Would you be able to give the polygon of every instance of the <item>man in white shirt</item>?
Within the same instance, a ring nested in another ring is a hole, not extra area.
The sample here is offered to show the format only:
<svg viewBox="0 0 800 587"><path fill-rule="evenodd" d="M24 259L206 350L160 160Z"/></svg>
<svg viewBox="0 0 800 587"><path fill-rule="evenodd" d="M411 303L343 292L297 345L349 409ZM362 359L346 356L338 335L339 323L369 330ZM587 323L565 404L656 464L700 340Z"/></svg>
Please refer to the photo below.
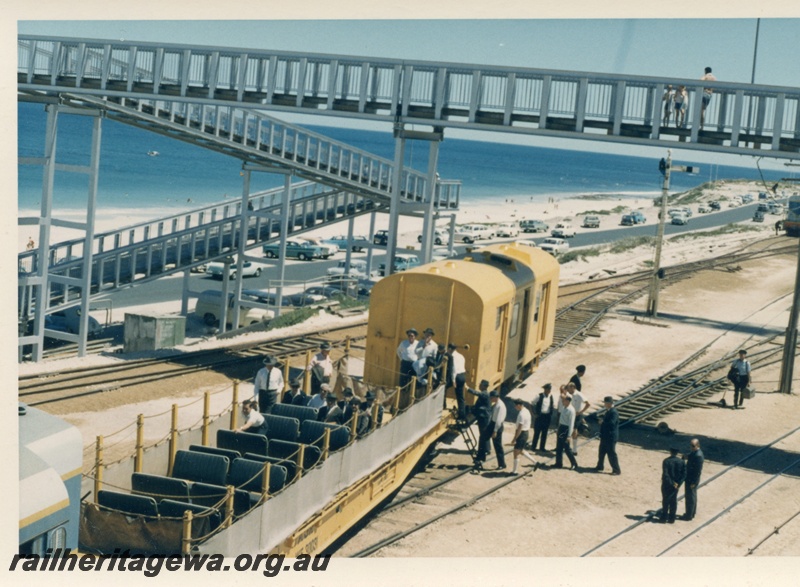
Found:
<svg viewBox="0 0 800 587"><path fill-rule="evenodd" d="M415 375L413 365L417 358L416 350L419 342L416 338L418 334L417 329L410 328L406 331L407 339L401 342L397 349L397 355L400 360L400 378L399 383L400 387L405 387Z"/></svg>
<svg viewBox="0 0 800 587"><path fill-rule="evenodd" d="M423 332L423 340L419 342L416 348L416 352L418 359L426 360L429 357L434 357L436 354L438 346L436 342L433 340L434 332L431 328L426 328Z"/></svg>
<svg viewBox="0 0 800 587"><path fill-rule="evenodd" d="M465 358L462 354L458 352L457 347L454 343L448 343L448 354L449 356L447 366L449 375L447 385L454 387L455 394L459 418L463 419L465 415L464 390L466 382L466 363ZM505 408L503 405L504 413L505 418Z"/></svg>
<svg viewBox="0 0 800 587"><path fill-rule="evenodd" d="M308 370L311 371L311 392L313 396L320 392L320 386L324 383L329 383L333 374L333 363L330 354L332 345L328 342L323 342L320 346L320 352L314 355L308 365Z"/></svg>
<svg viewBox="0 0 800 587"><path fill-rule="evenodd" d="M308 404L305 404L309 407L319 409L326 405L326 399L331 390L329 384L325 383L320 385L320 392L312 396L309 400Z"/></svg>
<svg viewBox="0 0 800 587"><path fill-rule="evenodd" d="M500 399L498 390L492 390L489 395L492 406L492 416L489 424L489 428L491 432L492 443L495 451L498 464L497 470L506 469L506 465L502 440L503 429L506 416L506 408L504 402Z"/></svg>
<svg viewBox="0 0 800 587"><path fill-rule="evenodd" d="M254 396L253 400L258 402L262 413L271 413L272 407L277 403L279 393L284 389L284 380L282 372L277 368L278 362L271 356L268 355L263 358L264 367L258 371L254 381Z"/></svg>
<svg viewBox="0 0 800 587"><path fill-rule="evenodd" d="M575 420L575 408L571 405L572 399L570 395L566 394L562 397L563 408L560 413L557 437L555 468L563 468L563 454L565 451L571 465L571 469L577 469L577 462L570 447L570 439L573 432Z"/></svg>
<svg viewBox="0 0 800 587"><path fill-rule="evenodd" d="M513 457L514 459L513 464L512 475L518 475L519 455L521 454L536 466L536 461L524 449L527 442L531 425L531 416L529 411L524 405L522 400L518 398L514 400L515 408L518 412L514 437L509 444L514 447Z"/></svg>
<svg viewBox="0 0 800 587"><path fill-rule="evenodd" d="M585 420L584 413L588 410L590 403L586 400L581 391L577 389L574 383L567 384L567 391L572 397L572 406L575 411L575 423L572 434L573 452L576 457L578 453L578 439L579 431L583 431L587 426Z"/></svg>
<svg viewBox="0 0 800 587"><path fill-rule="evenodd" d="M246 420L245 424L237 429L236 432L246 432L254 434L263 434L263 426L265 419L263 415L258 411L258 403L246 399L242 406L242 412Z"/></svg>

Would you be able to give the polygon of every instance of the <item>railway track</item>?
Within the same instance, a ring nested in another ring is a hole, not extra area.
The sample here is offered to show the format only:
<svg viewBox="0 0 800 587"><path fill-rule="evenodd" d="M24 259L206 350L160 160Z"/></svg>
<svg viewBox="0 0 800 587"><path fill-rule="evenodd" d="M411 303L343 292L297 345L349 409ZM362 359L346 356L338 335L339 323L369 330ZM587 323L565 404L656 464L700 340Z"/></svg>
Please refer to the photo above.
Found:
<svg viewBox="0 0 800 587"><path fill-rule="evenodd" d="M521 459L521 475L509 477L501 472L490 471L479 475L467 475L473 468L465 464L470 456L464 451L448 451L447 456L420 472L407 482L399 494L373 518L369 525L336 553L342 556L361 557L369 556L419 530L476 503L507 485L531 474L537 469ZM650 383L617 402L621 426L633 424L649 424L666 414L685 409L711 407L703 400L726 385L725 374L736 351L697 367L690 368L708 349L703 348L693 354L676 367ZM769 347L778 336L770 336L748 345L748 357L754 371L780 361L782 350L779 346ZM604 410L600 410L588 416L590 420L597 420ZM456 469L454 473L442 473Z"/></svg>
<svg viewBox="0 0 800 587"><path fill-rule="evenodd" d="M180 377L203 371L213 370L228 372L253 374L262 356L268 354L281 358L304 356L306 352L316 350L322 342L330 342L334 347L343 350L345 337L349 337L353 349L364 337L363 326L336 328L310 335L300 335L257 344L237 345L225 348L186 353L165 358L150 358L101 367L75 368L53 373L19 377L19 399L32 406L36 406L60 402L151 383L161 383L166 379Z"/></svg>
<svg viewBox="0 0 800 587"><path fill-rule="evenodd" d="M724 496L717 506L703 516L704 521L689 527L689 531L679 533L679 538L673 539L676 534L670 534L670 539L659 546L652 556L663 556L669 554L681 554L677 550L681 544L700 533L716 532L724 535L727 531L725 523L727 516L732 516L744 504L753 503L756 508L766 509L763 515L769 515L770 506L775 500L782 499L787 490L794 491L794 486L778 488L773 495L769 494L777 482L790 475L796 477L800 471L800 459L797 455L800 438L800 426L765 444L757 447L742 456L733 463L701 482L697 487L707 495L713 488ZM579 556L584 557L595 555L624 543L629 544L637 542L638 532L644 531L649 524L657 521L660 510L652 510L633 523L598 543ZM800 514L796 510L791 516L777 518L778 525L768 534L742 553L743 557L751 555L767 541L776 537L779 529L793 522ZM746 471L754 469L770 473L765 478L761 477L754 481ZM703 556L695 551L687 549L691 556ZM739 517L746 517L749 513L743 512ZM713 527L719 523L719 528Z"/></svg>
<svg viewBox="0 0 800 587"><path fill-rule="evenodd" d="M128 361L123 364L104 367L75 368L45 375L24 376L19 379L19 398L32 406L42 405L114 391L189 375L206 370L219 370L233 378L244 379L251 377L259 356L266 354L285 357L303 353L318 346L324 339L335 344L345 336L357 343L365 338L366 321L352 326L332 329L325 332L286 338L258 344L237 344L225 348L184 353L164 358L156 358ZM553 344L545 353L543 358L552 354L570 343L576 344L591 334L598 323L610 310L645 293L649 284L651 272L640 272L635 274L565 286L559 296L565 300L577 297L578 301L571 302L558 309ZM767 241L758 243L756 250L743 250L713 259L686 264L669 270L666 280L672 282L689 277L699 270L729 266L746 261L795 251L795 247ZM106 341L96 341L98 352L105 348Z"/></svg>
<svg viewBox="0 0 800 587"><path fill-rule="evenodd" d="M542 360L570 344L579 344L588 336L598 335L595 327L607 313L616 307L631 302L647 293L652 275L651 270L618 277L608 277L601 280L586 282L563 287L559 292L559 300L571 300L577 296L577 301L568 301L557 309L553 344L543 353ZM667 267L662 284L674 284L692 276L699 271L715 269L737 270L738 265L742 263L795 252L797 247L793 244L785 245L780 239L756 243L744 249L714 258L683 264L679 266Z"/></svg>

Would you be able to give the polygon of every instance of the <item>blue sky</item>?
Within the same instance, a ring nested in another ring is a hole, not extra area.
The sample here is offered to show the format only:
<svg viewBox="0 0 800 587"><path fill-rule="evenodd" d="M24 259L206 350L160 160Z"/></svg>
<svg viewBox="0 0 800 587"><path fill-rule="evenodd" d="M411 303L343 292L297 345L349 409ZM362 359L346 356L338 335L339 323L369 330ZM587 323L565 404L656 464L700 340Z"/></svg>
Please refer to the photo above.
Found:
<svg viewBox="0 0 800 587"><path fill-rule="evenodd" d="M180 43L455 62L696 79L702 75L704 66L712 66L719 80L749 83L752 74L757 18L731 19L551 19L457 20L180 20L163 21L109 20L81 21L19 21L18 33ZM756 84L800 86L800 63L796 42L800 35L800 18L761 18L755 76ZM594 142L505 135L484 132L448 131L448 136L564 148L654 156L638 147ZM682 158L699 162L752 166L752 158L691 152ZM364 122L326 117L291 117L293 122L375 128ZM766 167L782 167L782 163L764 162Z"/></svg>

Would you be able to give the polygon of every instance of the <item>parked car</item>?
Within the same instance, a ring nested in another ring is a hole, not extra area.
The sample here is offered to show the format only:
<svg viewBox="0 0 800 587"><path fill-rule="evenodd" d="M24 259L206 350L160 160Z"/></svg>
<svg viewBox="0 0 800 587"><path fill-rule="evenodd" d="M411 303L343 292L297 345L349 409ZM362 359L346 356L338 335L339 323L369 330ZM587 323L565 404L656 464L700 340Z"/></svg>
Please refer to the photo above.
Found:
<svg viewBox="0 0 800 587"><path fill-rule="evenodd" d="M325 259L329 257L334 255L339 252L339 248L337 244L331 243L324 240L318 237L304 236L304 240L320 247L325 251L322 258Z"/></svg>
<svg viewBox="0 0 800 587"><path fill-rule="evenodd" d="M334 276L349 275L355 277L367 277L367 262L363 259L351 259L350 263L349 272L347 269L346 260L340 260L337 265L338 266L328 268L326 272L328 276Z"/></svg>
<svg viewBox="0 0 800 587"><path fill-rule="evenodd" d="M526 233L530 233L547 232L549 229L549 225L544 222L540 220L532 219L534 220L522 220L520 223L520 227L522 231Z"/></svg>
<svg viewBox="0 0 800 587"><path fill-rule="evenodd" d="M327 259L329 255L326 249L305 240L286 240L286 257L290 258L294 257L300 260ZM279 255L280 247L280 243L272 243L263 245L263 251L265 256L269 258L277 258Z"/></svg>
<svg viewBox="0 0 800 587"><path fill-rule="evenodd" d="M680 215L681 214L685 215L683 209L679 208L672 208L668 210L668 216L671 218L676 215Z"/></svg>
<svg viewBox="0 0 800 587"><path fill-rule="evenodd" d="M360 252L369 247L369 240L366 236L360 235L353 235L350 241L350 247L353 252ZM346 251L348 244L348 240L347 235L337 235L323 240L323 242L335 245L337 246L339 250Z"/></svg>
<svg viewBox="0 0 800 587"><path fill-rule="evenodd" d="M343 289L328 285L321 286L312 286L307 288L303 293L309 295L323 296L325 298L330 299L335 297L344 295Z"/></svg>
<svg viewBox="0 0 800 587"><path fill-rule="evenodd" d="M676 225L684 225L688 224L689 218L684 213L680 212L672 215L671 220L671 224Z"/></svg>
<svg viewBox="0 0 800 587"><path fill-rule="evenodd" d="M400 253L395 255L392 268L394 273L404 271L420 265L420 261L417 255L404 253ZM380 265L379 270L379 275L384 276L386 275L386 268L385 263Z"/></svg>
<svg viewBox="0 0 800 587"><path fill-rule="evenodd" d="M50 330L75 334L79 333L79 327L81 316L81 307L72 307L56 311L45 315L44 322L45 329ZM95 338L101 334L102 328L97 320L90 315L88 318L88 327L87 338Z"/></svg>
<svg viewBox="0 0 800 587"><path fill-rule="evenodd" d="M757 222L764 222L765 216L764 217L764 212L760 211L756 211L754 214L752 221Z"/></svg>
<svg viewBox="0 0 800 587"><path fill-rule="evenodd" d="M449 242L449 236L448 232L442 230L436 229L434 232L434 236L433 241L435 245L441 245L446 242ZM422 243L422 234L417 236L417 242Z"/></svg>
<svg viewBox="0 0 800 587"><path fill-rule="evenodd" d="M551 236L561 238L570 238L575 236L575 228L570 224L558 223L551 232Z"/></svg>
<svg viewBox="0 0 800 587"><path fill-rule="evenodd" d="M242 292L242 300L249 300L267 305L274 306L278 306L278 296L276 292L271 292L262 290L244 289ZM288 294L283 294L281 301L281 306L292 306L291 296Z"/></svg>
<svg viewBox="0 0 800 587"><path fill-rule="evenodd" d="M757 211L760 212L768 212L769 210L769 204L765 202L759 202L757 205Z"/></svg>
<svg viewBox="0 0 800 587"><path fill-rule="evenodd" d="M636 224L636 223L632 215L628 214L626 214L621 217L620 225L625 226L631 226Z"/></svg>
<svg viewBox="0 0 800 587"><path fill-rule="evenodd" d="M752 203L754 199L752 195L750 194L745 194L741 196L741 198L743 203L746 204Z"/></svg>
<svg viewBox="0 0 800 587"><path fill-rule="evenodd" d="M779 215L784 213L784 208L783 204L775 202L770 202L769 207L768 205L768 210L770 214L775 214Z"/></svg>
<svg viewBox="0 0 800 587"><path fill-rule="evenodd" d="M242 265L242 277L260 277L262 270L261 265L248 261L244 261ZM208 264L205 272L213 278L220 279L224 279L225 263L217 261ZM235 259L229 266L229 279L235 279L237 272L237 263Z"/></svg>
<svg viewBox="0 0 800 587"><path fill-rule="evenodd" d="M629 213L633 218L636 225L637 224L642 224L646 223L646 218L644 214L640 211L636 210L638 211L633 211Z"/></svg>
<svg viewBox="0 0 800 587"><path fill-rule="evenodd" d="M540 243L539 248L554 255L560 253L567 251L569 249L569 245L564 239L560 238L549 237L544 239L543 243Z"/></svg>
<svg viewBox="0 0 800 587"><path fill-rule="evenodd" d="M709 213L711 212L711 208L706 205L702 204L698 206L698 213L705 214L705 213Z"/></svg>
<svg viewBox="0 0 800 587"><path fill-rule="evenodd" d="M383 229L377 231L373 236L373 243L377 245L387 245L388 241L388 230Z"/></svg>
<svg viewBox="0 0 800 587"><path fill-rule="evenodd" d="M584 217L582 227L587 228L600 228L600 220L599 216L593 215L589 215Z"/></svg>
<svg viewBox="0 0 800 587"><path fill-rule="evenodd" d="M722 208L720 202L716 201L709 201L708 206L713 210L718 211Z"/></svg>
<svg viewBox="0 0 800 587"><path fill-rule="evenodd" d="M207 290L200 293L195 306L195 314L203 320L206 325L213 326L220 323L222 292L215 290ZM265 323L274 317L274 311L240 305L239 320L239 327L242 327L263 322ZM228 294L227 326L232 326L232 311L234 303L234 297L232 292Z"/></svg>
<svg viewBox="0 0 800 587"><path fill-rule="evenodd" d="M475 224L476 225L465 225L458 228L455 232L454 239L458 241L462 241L469 244L479 240L492 238L494 234L493 230L488 226Z"/></svg>
<svg viewBox="0 0 800 587"><path fill-rule="evenodd" d="M496 227L495 232L496 236L503 237L514 237L518 235L520 231L520 225L516 222L505 222L500 224Z"/></svg>
<svg viewBox="0 0 800 587"><path fill-rule="evenodd" d="M443 260L449 258L456 257L460 254L456 250L452 250L447 247L437 247L433 249L431 259L432 261L436 261Z"/></svg>

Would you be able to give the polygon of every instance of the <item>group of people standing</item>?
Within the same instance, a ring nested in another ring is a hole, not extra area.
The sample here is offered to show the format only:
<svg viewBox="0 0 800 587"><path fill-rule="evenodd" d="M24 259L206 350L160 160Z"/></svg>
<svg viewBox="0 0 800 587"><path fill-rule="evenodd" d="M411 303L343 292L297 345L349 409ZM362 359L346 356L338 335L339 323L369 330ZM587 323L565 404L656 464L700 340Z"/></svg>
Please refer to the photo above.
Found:
<svg viewBox="0 0 800 587"><path fill-rule="evenodd" d="M399 344L396 351L397 355L400 360L400 376L399 383L400 387L404 387L410 383L413 378L417 378L417 384L424 386L428 384L428 376L432 373L433 379L432 383L434 387L444 380L448 387L454 387L459 417L464 418L465 412L464 391L466 383L466 361L463 355L457 350L458 346L452 342L446 345L436 343L434 339L435 333L432 328L425 328L422 339L418 339L419 333L415 328L409 328L406 332L406 339Z"/></svg>
<svg viewBox="0 0 800 587"><path fill-rule="evenodd" d="M685 85L680 85L674 90L672 85L667 85L662 98L663 106L663 115L662 126L669 126L671 117L674 111L674 123L677 128L681 128L685 126L685 117L688 106L688 93ZM705 112L710 103L713 92L712 88L704 88L702 96L701 113L701 128L704 124ZM716 77L713 75L711 67L706 67L700 81L717 81Z"/></svg>
<svg viewBox="0 0 800 587"><path fill-rule="evenodd" d="M661 483L662 507L659 518L661 523L674 523L676 518L678 493L681 485L685 483L685 512L681 519L686 520L692 520L696 514L697 504L697 488L699 484L704 462L704 457L698 438L690 440L690 451L685 458L685 462L679 455L679 449L675 447L670 449L670 456L665 459L662 464L662 479Z"/></svg>
<svg viewBox="0 0 800 587"><path fill-rule="evenodd" d="M284 376L276 358L268 355L263 358L263 366L257 373L254 379L254 394L252 399L244 401L241 408L246 422L236 431L264 434L265 415L272 413L274 407L280 399L280 403L313 408L317 410L317 421L346 425L352 422L354 414L358 414L356 429L358 437L364 436L372 429L373 409L376 399L375 393L368 391L363 399L358 397L349 386L343 389L341 401L334 394L330 384L334 367L330 354L332 346L327 342L323 342L318 353L311 358L307 367L310 374L311 395L306 393L299 377L290 381L288 389L280 395L285 386ZM375 425L379 428L383 421L384 409L382 405L378 405Z"/></svg>

